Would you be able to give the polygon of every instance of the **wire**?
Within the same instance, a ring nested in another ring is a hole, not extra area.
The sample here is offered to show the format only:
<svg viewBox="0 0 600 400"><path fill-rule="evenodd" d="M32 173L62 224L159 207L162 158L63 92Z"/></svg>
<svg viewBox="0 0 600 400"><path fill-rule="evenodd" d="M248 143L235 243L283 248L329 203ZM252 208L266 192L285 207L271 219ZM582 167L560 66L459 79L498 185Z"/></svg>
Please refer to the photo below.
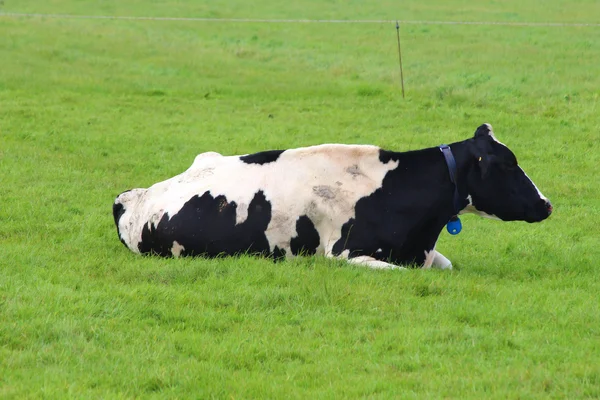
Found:
<svg viewBox="0 0 600 400"><path fill-rule="evenodd" d="M355 24L391 24L396 23L396 20L351 20L327 19L273 19L251 18L211 18L189 17L165 17L131 16L89 15L57 14L27 13L0 12L0 17L10 17L14 18L33 17L60 19L86 19L119 20L162 21L214 22L219 23L324 23ZM424 20L399 20L399 24L426 25L486 25L509 26L546 27L600 27L600 23L558 22L514 22L492 21L446 21Z"/></svg>

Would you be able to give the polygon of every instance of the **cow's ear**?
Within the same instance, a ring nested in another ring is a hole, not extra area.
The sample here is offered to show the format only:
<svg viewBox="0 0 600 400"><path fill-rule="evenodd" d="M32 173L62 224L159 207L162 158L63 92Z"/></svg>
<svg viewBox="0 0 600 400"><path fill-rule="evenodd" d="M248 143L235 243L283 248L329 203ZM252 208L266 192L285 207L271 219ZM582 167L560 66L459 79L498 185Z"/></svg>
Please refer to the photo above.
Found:
<svg viewBox="0 0 600 400"><path fill-rule="evenodd" d="M489 123L485 123L481 125L480 125L475 132L474 137L477 138L489 138L493 137L493 131L492 127Z"/></svg>

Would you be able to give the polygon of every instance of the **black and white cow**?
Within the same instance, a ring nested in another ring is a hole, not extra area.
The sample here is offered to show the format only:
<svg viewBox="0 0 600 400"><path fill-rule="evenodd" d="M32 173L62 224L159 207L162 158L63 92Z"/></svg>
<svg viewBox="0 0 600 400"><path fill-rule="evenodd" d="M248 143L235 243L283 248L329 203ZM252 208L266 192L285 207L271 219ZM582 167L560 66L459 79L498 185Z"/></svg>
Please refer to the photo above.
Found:
<svg viewBox="0 0 600 400"><path fill-rule="evenodd" d="M167 257L190 256L212 257L248 253L280 258L300 255L322 254L375 268L397 268L402 265L419 265L423 267L452 268L450 261L434 249L440 232L452 217L460 213L472 213L504 221L519 220L537 222L546 219L552 211L552 206L518 165L514 153L496 139L488 123L477 128L474 138L451 144L446 154L438 147L406 152L395 152L368 145L327 144L296 149L268 151L240 156L223 156L212 151L198 155L190 168L181 174L145 189L133 189L118 195L112 207L120 241L135 253L149 253Z"/></svg>

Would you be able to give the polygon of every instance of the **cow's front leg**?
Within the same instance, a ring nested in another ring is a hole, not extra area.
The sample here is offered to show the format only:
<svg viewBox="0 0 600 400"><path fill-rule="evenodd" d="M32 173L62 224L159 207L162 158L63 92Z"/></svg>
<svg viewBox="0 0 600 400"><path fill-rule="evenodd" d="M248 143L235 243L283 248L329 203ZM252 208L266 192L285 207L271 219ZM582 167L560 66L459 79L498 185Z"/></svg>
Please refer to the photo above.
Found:
<svg viewBox="0 0 600 400"><path fill-rule="evenodd" d="M429 251L425 251L425 259L422 268L424 269L428 269L432 267L440 269L452 269L452 265L450 261L444 256L440 253L434 249Z"/></svg>
<svg viewBox="0 0 600 400"><path fill-rule="evenodd" d="M452 264L450 260L437 251L434 250L435 254L434 258L433 259L432 267L442 269L453 269Z"/></svg>

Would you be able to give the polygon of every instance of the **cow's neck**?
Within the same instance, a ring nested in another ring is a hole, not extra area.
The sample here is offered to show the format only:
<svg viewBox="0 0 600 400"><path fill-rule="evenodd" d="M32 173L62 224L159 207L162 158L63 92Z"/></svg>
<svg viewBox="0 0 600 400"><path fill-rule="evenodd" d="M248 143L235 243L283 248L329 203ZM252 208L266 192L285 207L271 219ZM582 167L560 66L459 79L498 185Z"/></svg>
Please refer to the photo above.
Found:
<svg viewBox="0 0 600 400"><path fill-rule="evenodd" d="M382 151L381 160L383 161L391 159L400 162L395 170L389 172L384 182L385 190L401 203L408 202L407 207L415 209L415 223L435 224L441 230L451 217L469 205L468 196L467 175L471 166L467 141L451 143L450 147L456 161L456 186L450 180L449 169L443 154L438 147L399 153ZM458 187L459 199L456 210L454 195L456 187ZM415 207L411 206L410 202L415 202ZM408 194L410 198L404 200ZM418 218L416 214L421 214Z"/></svg>
<svg viewBox="0 0 600 400"><path fill-rule="evenodd" d="M408 182L410 187L419 191L426 187L428 195L420 200L440 202L449 217L455 214L454 208L454 193L457 186L459 195L459 210L469 205L468 194L467 176L472 165L468 140L449 144L456 163L456 186L451 182L448 165L439 147L434 147L426 149L406 152L392 152L382 151L380 158L384 163L391 159L399 162L398 167L389 173L390 186L398 191L397 195L401 197L406 188Z"/></svg>
<svg viewBox="0 0 600 400"><path fill-rule="evenodd" d="M468 141L462 141L450 145L451 150L456 162L456 187L458 190L458 198L459 196L458 204L455 205L455 213L458 213L470 204L470 199L468 184L468 174L473 165L473 162Z"/></svg>
<svg viewBox="0 0 600 400"><path fill-rule="evenodd" d="M387 163L391 160L398 162L398 166L387 173L382 184L381 194L372 196L372 200L367 200L370 207L379 213L385 211L386 218L381 219L380 229L390 240L389 244L391 257L396 263L423 263L427 253L434 249L440 233L452 216L456 214L454 203L455 186L450 180L448 168L444 156L438 147L406 152L390 152L382 150L380 154L380 161ZM456 179L461 197L461 208L468 204L466 197L467 154L466 147L462 143L454 143L450 145L457 164Z"/></svg>

